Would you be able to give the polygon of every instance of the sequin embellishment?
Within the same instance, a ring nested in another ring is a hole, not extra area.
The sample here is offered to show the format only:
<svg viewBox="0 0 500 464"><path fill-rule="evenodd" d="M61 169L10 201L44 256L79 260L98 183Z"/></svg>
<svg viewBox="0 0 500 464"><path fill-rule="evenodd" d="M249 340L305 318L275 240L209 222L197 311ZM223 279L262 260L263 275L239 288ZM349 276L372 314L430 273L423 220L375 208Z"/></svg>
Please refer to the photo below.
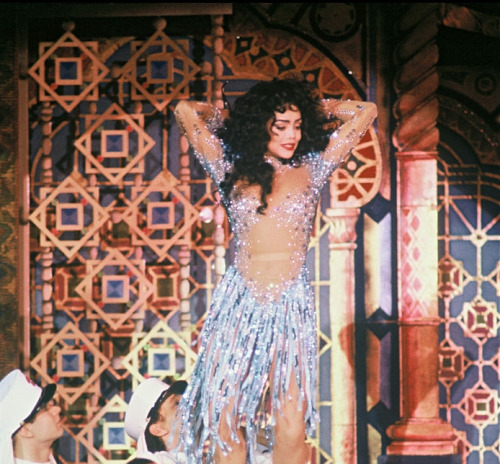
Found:
<svg viewBox="0 0 500 464"><path fill-rule="evenodd" d="M248 462L253 463L255 459L256 438L260 428L266 428L272 448L272 428L280 408L280 401L287 393L292 377L299 388L299 402L305 401L304 419L307 433L312 434L319 418L315 404L316 390L317 338L314 296L308 281L305 260L321 190L334 169L345 159L372 122L376 114L376 107L371 103L325 101L325 110L337 116L344 122L332 135L327 149L321 154L311 153L300 166L283 165L274 159L268 159L275 169L272 192L267 198L268 207L263 215L256 213L260 202L259 189L255 186L235 190L228 198L222 197L235 238L235 261L216 288L200 337L200 349L187 389L182 398L179 409L183 445L188 464L211 463L217 445L224 451L230 451L220 436L220 426L229 425L232 441L238 441L236 430L244 423ZM231 166L224 158L223 145L211 133L221 120L216 110L199 102L181 102L176 109L176 117L181 131L186 133L195 154L218 187Z"/></svg>

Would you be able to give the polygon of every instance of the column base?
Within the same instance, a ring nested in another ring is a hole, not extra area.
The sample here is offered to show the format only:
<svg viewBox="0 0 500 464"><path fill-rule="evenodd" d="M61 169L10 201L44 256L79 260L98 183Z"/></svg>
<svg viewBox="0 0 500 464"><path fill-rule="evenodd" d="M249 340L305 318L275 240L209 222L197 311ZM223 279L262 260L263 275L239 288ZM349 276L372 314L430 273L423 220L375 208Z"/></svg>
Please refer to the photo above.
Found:
<svg viewBox="0 0 500 464"><path fill-rule="evenodd" d="M454 431L451 425L439 419L413 419L415 418L397 422L387 428L387 436L393 440L387 447L386 452L388 456L450 456L455 455L456 449L454 442Z"/></svg>
<svg viewBox="0 0 500 464"><path fill-rule="evenodd" d="M454 454L452 455L444 455L436 456L424 455L420 456L384 455L378 457L378 464L462 464L462 459L461 455Z"/></svg>

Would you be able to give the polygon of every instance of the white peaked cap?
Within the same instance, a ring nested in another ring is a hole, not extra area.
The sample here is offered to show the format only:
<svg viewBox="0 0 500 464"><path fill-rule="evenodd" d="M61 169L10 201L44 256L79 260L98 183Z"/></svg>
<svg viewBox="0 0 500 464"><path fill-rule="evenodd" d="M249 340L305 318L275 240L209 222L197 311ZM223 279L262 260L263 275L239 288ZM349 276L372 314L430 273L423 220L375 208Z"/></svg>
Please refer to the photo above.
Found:
<svg viewBox="0 0 500 464"><path fill-rule="evenodd" d="M130 401L126 412L124 421L125 429L128 435L137 441L139 437L146 427L148 422L148 415L151 409L162 393L169 388L169 385L156 378L148 378L139 385L133 394Z"/></svg>
<svg viewBox="0 0 500 464"><path fill-rule="evenodd" d="M56 388L56 384L50 384L43 388L33 383L21 370L17 369L12 371L0 381L0 456L2 464L9 464L14 462L12 447L12 435L23 425L23 421L28 418L39 404L49 401L55 393Z"/></svg>

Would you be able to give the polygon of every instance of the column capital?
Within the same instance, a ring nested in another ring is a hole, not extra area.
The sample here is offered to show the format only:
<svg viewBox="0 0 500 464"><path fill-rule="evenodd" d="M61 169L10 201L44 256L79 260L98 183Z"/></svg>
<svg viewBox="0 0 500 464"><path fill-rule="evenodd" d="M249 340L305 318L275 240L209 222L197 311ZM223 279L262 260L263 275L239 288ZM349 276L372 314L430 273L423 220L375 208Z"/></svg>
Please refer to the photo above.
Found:
<svg viewBox="0 0 500 464"><path fill-rule="evenodd" d="M360 212L360 208L330 208L326 210L326 216L329 221L330 228L329 232L330 244L334 246L342 245L355 248L355 243L357 236L355 228Z"/></svg>

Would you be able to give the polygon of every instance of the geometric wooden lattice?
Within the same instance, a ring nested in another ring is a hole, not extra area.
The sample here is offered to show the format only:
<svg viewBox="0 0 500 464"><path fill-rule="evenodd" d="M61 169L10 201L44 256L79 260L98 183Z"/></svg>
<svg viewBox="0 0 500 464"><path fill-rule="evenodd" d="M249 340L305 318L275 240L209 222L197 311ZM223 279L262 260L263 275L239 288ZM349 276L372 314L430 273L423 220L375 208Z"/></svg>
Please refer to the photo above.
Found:
<svg viewBox="0 0 500 464"><path fill-rule="evenodd" d="M481 344L485 343L491 338L497 337L498 329L500 325L500 315L498 312L498 308L495 302L488 302L477 296L473 301L465 303L461 314L457 319L464 331L465 336L473 338L476 343Z"/></svg>
<svg viewBox="0 0 500 464"><path fill-rule="evenodd" d="M55 101L68 112L72 111L82 100L98 100L98 85L110 71L96 56L98 52L98 42L81 42L69 30L56 43L40 43L40 58L29 70L29 75L39 84L40 101ZM73 56L66 56L69 51Z"/></svg>
<svg viewBox="0 0 500 464"><path fill-rule="evenodd" d="M100 335L84 333L77 328L72 322L68 322L61 330L54 334L41 334L41 348L39 352L31 361L31 365L40 375L44 382L58 382L64 386L58 390L59 396L67 403L72 404L83 395L90 393L99 394L99 382L101 374L108 368L110 361L101 352L99 348ZM67 357L72 356L72 361L76 367L71 368L69 374L65 371L65 364L59 365L55 363L54 354L58 354L61 349L61 357ZM79 372L78 383L67 381L75 378L74 372Z"/></svg>
<svg viewBox="0 0 500 464"><path fill-rule="evenodd" d="M120 464L124 464L128 459L113 458L113 451L127 451L131 449L130 443L130 439L125 432L124 427L123 418L128 404L118 395L114 395L98 413L87 422L75 436L75 441L82 444L92 457L88 462L98 462L104 464L112 461ZM96 437L102 436L102 446L96 446ZM123 419L118 421L119 417Z"/></svg>
<svg viewBox="0 0 500 464"><path fill-rule="evenodd" d="M147 246L157 254L159 260L164 259L172 246L189 243L186 235L198 218L198 211L178 188L178 180L169 171L163 171L146 187L133 188L132 193L133 200L121 215L121 219L129 226L132 236L132 245ZM182 215L177 213L182 210Z"/></svg>
<svg viewBox="0 0 500 464"><path fill-rule="evenodd" d="M144 114L128 114L116 104L112 104L103 114L95 115L85 115L86 130L74 143L75 147L82 153L85 159L85 174L101 174L113 184L117 184L128 174L142 173L144 169L142 161L150 149L155 145L155 141L144 129ZM112 129L118 124L124 127L120 130Z"/></svg>
<svg viewBox="0 0 500 464"><path fill-rule="evenodd" d="M87 182L76 173L74 173L62 181L58 187L54 188L41 187L40 192L41 203L30 215L28 219L40 229L40 246L56 247L69 258L73 257L83 246L96 246L98 242L97 233L99 229L109 218L108 212L99 204L99 189L95 187L87 187Z"/></svg>
<svg viewBox="0 0 500 464"><path fill-rule="evenodd" d="M87 303L87 319L93 319L98 318L104 320L114 330L130 320L144 318L144 306L147 299L153 291L153 286L144 274L145 264L144 260L129 260L116 249L110 249L108 255L102 260L86 260L87 271L85 276L74 291Z"/></svg>
<svg viewBox="0 0 500 464"><path fill-rule="evenodd" d="M148 358L154 361L156 353L160 356L167 354L173 362L175 356L182 357L186 367L185 377L188 378L197 356L191 345L190 340L185 340L180 333L176 332L167 324L160 320L148 333L133 333L133 348L121 361L122 366L132 374L133 386L136 386L146 378L154 376L158 376L157 367L153 364L147 363L145 370L142 362L143 356L153 349L153 355Z"/></svg>
<svg viewBox="0 0 500 464"><path fill-rule="evenodd" d="M158 30L145 42L136 41L132 42L132 56L122 69L124 79L132 84L131 95L132 99L137 100L145 99L151 103L157 111L162 111L173 99L178 98L181 94L187 96L190 81L199 70L199 68L188 55L188 41L172 41L162 30ZM159 29L165 28L166 23L158 24Z"/></svg>

